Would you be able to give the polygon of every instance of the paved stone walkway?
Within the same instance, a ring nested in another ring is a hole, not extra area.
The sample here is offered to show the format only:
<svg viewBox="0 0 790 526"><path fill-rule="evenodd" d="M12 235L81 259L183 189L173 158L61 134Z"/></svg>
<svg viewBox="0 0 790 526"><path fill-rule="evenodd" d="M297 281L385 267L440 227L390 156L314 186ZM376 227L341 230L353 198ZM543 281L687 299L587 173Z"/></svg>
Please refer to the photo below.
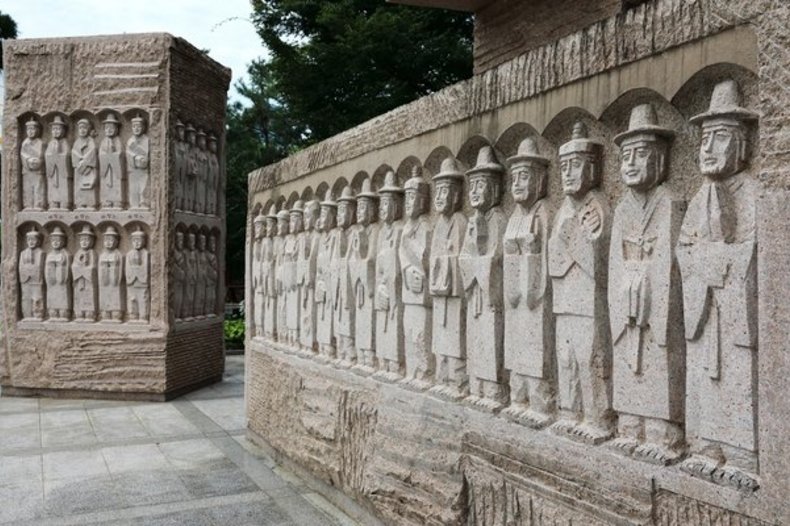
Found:
<svg viewBox="0 0 790 526"><path fill-rule="evenodd" d="M231 525L352 525L356 524L327 501L305 487L302 481L244 439L243 379L244 357L232 356L227 359L225 380L169 403L146 403L18 398L0 398L0 524L61 525L105 524L112 525Z"/></svg>

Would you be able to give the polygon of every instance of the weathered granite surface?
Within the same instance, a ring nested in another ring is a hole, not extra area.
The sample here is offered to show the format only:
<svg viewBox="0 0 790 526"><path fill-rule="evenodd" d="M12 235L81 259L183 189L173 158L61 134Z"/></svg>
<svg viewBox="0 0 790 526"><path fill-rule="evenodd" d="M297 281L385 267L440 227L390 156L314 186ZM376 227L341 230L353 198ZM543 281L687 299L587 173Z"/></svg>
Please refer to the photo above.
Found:
<svg viewBox="0 0 790 526"><path fill-rule="evenodd" d="M184 41L167 34L128 35L4 41L5 103L3 171L3 345L0 372L3 394L36 394L161 399L221 378L224 354L220 298L224 297L224 208L224 110L230 72ZM197 131L195 145L185 147L177 130L182 121ZM187 208L182 177L193 183ZM187 166L182 171L181 152L187 153ZM176 238L186 236L188 243L177 247Z"/></svg>

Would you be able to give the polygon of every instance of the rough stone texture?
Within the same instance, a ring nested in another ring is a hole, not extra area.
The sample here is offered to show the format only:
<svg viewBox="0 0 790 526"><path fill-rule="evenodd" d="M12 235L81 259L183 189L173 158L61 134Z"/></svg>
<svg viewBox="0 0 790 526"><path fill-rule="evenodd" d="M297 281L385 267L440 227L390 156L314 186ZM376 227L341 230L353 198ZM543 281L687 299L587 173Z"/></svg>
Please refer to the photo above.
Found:
<svg viewBox="0 0 790 526"><path fill-rule="evenodd" d="M188 320L173 312L175 282L171 278L175 231L198 238L193 275L224 276L224 199L220 198L216 210L177 210L174 153L176 119L218 134L219 152L223 151L224 110L230 72L181 39L165 34L129 35L4 41L5 75L3 214L3 268L4 338L0 374L4 394L75 395L161 399L221 378L223 367L222 324L216 299L224 297L224 284L213 278L215 306L207 305L206 281L200 281L202 300ZM44 161L48 169L46 197L39 204L21 199L20 186L32 176L20 169L20 145L28 121L39 122L39 134L50 149ZM31 229L38 233L39 245L51 263L46 280L45 310L20 305L18 266L28 260L22 252ZM213 192L224 196L223 162L199 141L195 151L204 189L214 180ZM57 141L58 123L65 123L65 146ZM56 249L57 238L65 239L65 249Z"/></svg>

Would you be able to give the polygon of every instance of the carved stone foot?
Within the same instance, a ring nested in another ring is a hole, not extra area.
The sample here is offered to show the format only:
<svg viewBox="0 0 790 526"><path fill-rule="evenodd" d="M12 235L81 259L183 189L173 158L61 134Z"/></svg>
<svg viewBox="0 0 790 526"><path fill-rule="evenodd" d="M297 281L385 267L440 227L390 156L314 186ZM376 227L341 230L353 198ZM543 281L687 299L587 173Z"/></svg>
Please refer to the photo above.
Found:
<svg viewBox="0 0 790 526"><path fill-rule="evenodd" d="M333 364L336 368L343 369L349 369L353 367L353 362L345 358L342 359L334 360Z"/></svg>
<svg viewBox="0 0 790 526"><path fill-rule="evenodd" d="M633 458L646 462L659 465L669 465L678 461L681 457L683 453L652 443L645 443L637 446L633 452Z"/></svg>
<svg viewBox="0 0 790 526"><path fill-rule="evenodd" d="M441 384L439 385L435 385L429 389L428 393L437 398L448 401L455 402L461 401L468 396L468 395L457 388L457 387L445 384Z"/></svg>
<svg viewBox="0 0 790 526"><path fill-rule="evenodd" d="M619 437L610 442L609 447L615 452L624 456L632 456L632 455L639 444L638 440L628 437Z"/></svg>
<svg viewBox="0 0 790 526"><path fill-rule="evenodd" d="M713 460L698 455L694 455L683 462L680 466L681 470L693 476L724 486L728 486L737 489L750 492L754 491L760 487L759 479L756 476L734 467L725 465L720 466Z"/></svg>
<svg viewBox="0 0 790 526"><path fill-rule="evenodd" d="M484 411L492 413L497 413L503 408L503 404L495 400L474 395L470 395L463 400L464 405L465 405Z"/></svg>
<svg viewBox="0 0 790 526"><path fill-rule="evenodd" d="M385 383L394 383L398 382L403 378L397 373L383 370L379 370L373 374L373 378L374 378Z"/></svg>
<svg viewBox="0 0 790 526"><path fill-rule="evenodd" d="M612 431L596 427L586 423L579 423L568 420L560 420L551 426L551 430L556 433L575 441L593 445L597 445L611 439L613 435Z"/></svg>
<svg viewBox="0 0 790 526"><path fill-rule="evenodd" d="M376 371L374 368L368 365L358 363L350 368L352 372L360 376L368 376L373 375Z"/></svg>
<svg viewBox="0 0 790 526"><path fill-rule="evenodd" d="M431 388L431 383L425 380L417 378L404 378L399 382L403 387L413 391L421 392L426 391Z"/></svg>
<svg viewBox="0 0 790 526"><path fill-rule="evenodd" d="M502 410L500 414L510 420L534 429L541 429L549 425L551 419L548 415L532 410L525 406L520 404L512 404Z"/></svg>

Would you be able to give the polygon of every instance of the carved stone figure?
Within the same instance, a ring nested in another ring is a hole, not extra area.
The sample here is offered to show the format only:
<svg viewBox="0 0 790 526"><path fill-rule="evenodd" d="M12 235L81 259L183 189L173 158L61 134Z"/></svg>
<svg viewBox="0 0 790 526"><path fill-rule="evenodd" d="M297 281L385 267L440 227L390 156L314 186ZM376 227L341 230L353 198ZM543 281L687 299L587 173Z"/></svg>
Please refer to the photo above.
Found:
<svg viewBox="0 0 790 526"><path fill-rule="evenodd" d="M470 396L466 399L468 403L490 411L495 411L501 408L508 397L503 379L503 332L504 326L502 288L502 241L507 221L500 205L501 188L504 169L496 160L491 146L483 146L479 151L475 167L467 171L469 200L474 212L469 220L459 260L459 265L467 306L466 331Z"/></svg>
<svg viewBox="0 0 790 526"><path fill-rule="evenodd" d="M285 309L285 332L284 339L286 343L294 347L299 347L299 331L301 300L300 295L300 288L297 281L297 261L299 254L299 236L303 229L303 217L304 203L298 199L288 213L289 219L288 235L284 238L283 277L286 300Z"/></svg>
<svg viewBox="0 0 790 526"><path fill-rule="evenodd" d="M74 316L77 321L90 322L96 321L97 315L97 257L94 250L95 234L90 226L84 225L81 231L77 234L79 247L74 256L71 269L73 288L73 304Z"/></svg>
<svg viewBox="0 0 790 526"><path fill-rule="evenodd" d="M174 143L175 185L175 207L180 210L184 210L185 206L187 187L187 170L189 147L185 137L185 126L178 118L175 125L176 135Z"/></svg>
<svg viewBox="0 0 790 526"><path fill-rule="evenodd" d="M45 256L41 246L41 234L33 227L26 234L26 248L21 251L19 258L19 278L21 293L21 313L23 319L34 320L43 320L45 312L44 290L45 276Z"/></svg>
<svg viewBox="0 0 790 526"><path fill-rule="evenodd" d="M276 324L278 340L285 343L287 338L287 303L288 299L287 290L289 285L288 281L291 277L289 273L291 267L286 263L285 248L285 240L289 233L289 214L288 210L284 209L278 212L276 218L277 223L276 230L276 235L273 240L274 259L275 271L275 284L277 300Z"/></svg>
<svg viewBox="0 0 790 526"><path fill-rule="evenodd" d="M207 261L206 256L206 238L205 234L201 232L196 235L195 266L195 285L193 313L193 317L204 317L206 286Z"/></svg>
<svg viewBox="0 0 790 526"><path fill-rule="evenodd" d="M216 235L209 235L207 239L207 251L205 255L207 263L206 276L206 301L204 311L205 315L211 317L216 316L217 310L217 286L219 278L219 264L216 252Z"/></svg>
<svg viewBox="0 0 790 526"><path fill-rule="evenodd" d="M466 372L466 317L464 292L458 260L467 227L467 220L461 210L464 175L458 167L456 159L451 156L442 161L439 172L432 178L435 184L434 208L438 215L431 242L429 288L433 304L432 349L436 356L436 385L429 391L440 397L458 401L468 395L468 378Z"/></svg>
<svg viewBox="0 0 790 526"><path fill-rule="evenodd" d="M599 185L602 144L589 139L585 125L579 121L574 127L571 141L562 145L559 150L562 184L565 197L557 213L549 242L549 274L552 280L553 310L555 314L558 375L559 420L551 426L553 430L574 439L596 444L611 438L611 354L606 290L607 286L607 266L611 220L611 213L605 196L594 188Z"/></svg>
<svg viewBox="0 0 790 526"><path fill-rule="evenodd" d="M150 259L149 252L146 247L146 235L144 231L139 228L130 234L132 247L126 255L125 262L125 270L128 320L132 322L145 322L149 321L150 291Z"/></svg>
<svg viewBox="0 0 790 526"><path fill-rule="evenodd" d="M376 271L374 307L376 314L375 328L376 332L376 352L379 363L379 371L374 375L385 381L397 381L401 379L405 360L403 344L403 305L401 299L402 290L399 252L403 223L401 217L403 190L398 184L395 173L390 170L385 175L384 185L379 190L380 202L379 213L380 225L376 263Z"/></svg>
<svg viewBox="0 0 790 526"><path fill-rule="evenodd" d="M633 107L628 130L616 136L614 140L621 150L621 178L628 188L615 209L612 225L609 265L608 299L613 349L613 407L618 413L618 437L613 444L622 452L653 463L668 464L678 458L683 440L684 375L685 361L681 314L682 299L674 249L685 206L663 183L667 176L669 144L674 135L673 131L659 126L654 108L649 103Z"/></svg>
<svg viewBox="0 0 790 526"><path fill-rule="evenodd" d="M144 118L138 115L131 119L132 136L128 140L126 146L126 157L129 191L129 208L149 208L148 188L149 178L149 138L146 132L146 124Z"/></svg>
<svg viewBox="0 0 790 526"><path fill-rule="evenodd" d="M404 185L404 207L405 217L399 250L399 259L402 278L403 323L404 339L405 374L404 382L408 387L419 390L424 390L430 387L435 374L435 358L431 348L432 339L431 335L432 325L431 307L429 291L429 260L431 243L432 225L427 215L429 203L429 186L423 177L420 167L414 166L410 178Z"/></svg>
<svg viewBox="0 0 790 526"><path fill-rule="evenodd" d="M264 264L264 239L266 235L265 218L262 208L253 221L253 257L251 267L251 273L253 297L253 307L251 319L253 324L252 331L253 337L259 337L263 336L263 314L265 306L265 297L264 293L265 287Z"/></svg>
<svg viewBox="0 0 790 526"><path fill-rule="evenodd" d="M196 236L195 232L188 232L186 238L185 261L185 283L184 306L184 318L190 319L197 316L195 300L196 298L196 291L198 284L198 262Z"/></svg>
<svg viewBox="0 0 790 526"><path fill-rule="evenodd" d="M91 135L92 125L89 120L82 118L77 123L77 136L71 151L71 161L74 171L74 200L76 208L96 209L98 200L97 194L98 188L98 153L95 141Z"/></svg>
<svg viewBox="0 0 790 526"><path fill-rule="evenodd" d="M682 469L696 476L750 490L758 488L757 427L757 245L755 227L755 206L759 184L747 172L749 125L757 121L757 114L741 106L740 87L732 80L726 80L715 86L708 111L690 119L702 126L702 139L699 152L699 165L704 179L700 189L690 202L680 233L677 255L682 275L687 353L687 435L692 456L681 465Z"/></svg>
<svg viewBox="0 0 790 526"><path fill-rule="evenodd" d="M333 271L332 261L338 248L339 238L338 240L339 231L335 228L336 222L337 203L332 199L331 191L327 190L325 199L320 204L320 214L318 225L321 234L319 239L316 259L315 282L316 328L316 339L321 360L327 361L335 357L333 315Z"/></svg>
<svg viewBox="0 0 790 526"><path fill-rule="evenodd" d="M277 226L276 208L272 205L267 216L265 217L266 229L266 236L263 241L263 276L265 303L263 311L263 323L264 337L270 340L274 340L277 335L277 299L275 275L276 277L274 237L276 236Z"/></svg>
<svg viewBox="0 0 790 526"><path fill-rule="evenodd" d="M296 276L297 284L300 290L301 305L300 310L299 337L302 350L310 354L314 352L316 345L315 333L316 317L315 285L316 267L316 260L320 234L316 230L320 206L318 200L312 200L305 203L304 216L304 231L298 235L297 275Z"/></svg>
<svg viewBox="0 0 790 526"><path fill-rule="evenodd" d="M212 132L208 137L208 151L207 155L208 161L208 166L206 188L207 196L205 213L212 215L219 215L218 202L220 175L220 169L219 160L217 152L217 139Z"/></svg>
<svg viewBox="0 0 790 526"><path fill-rule="evenodd" d="M120 123L115 115L111 113L103 121L104 137L100 143L99 148L100 186L100 194L102 207L109 208L123 208L123 181L122 160L123 150L119 135Z"/></svg>
<svg viewBox="0 0 790 526"><path fill-rule="evenodd" d="M46 302L48 318L53 321L68 321L71 317L72 299L70 286L71 278L70 273L71 257L66 247L66 234L60 227L56 226L50 235L51 248L46 257L46 266L45 271L47 298Z"/></svg>
<svg viewBox="0 0 790 526"><path fill-rule="evenodd" d="M377 206L378 194L372 191L370 178L366 177L362 182L361 189L356 198L356 223L348 228L348 244L347 259L352 292L354 313L354 342L358 364L354 366L354 371L363 374L373 374L377 367L375 348L375 323L374 306L376 250L377 246L379 227L375 222L378 212Z"/></svg>
<svg viewBox="0 0 790 526"><path fill-rule="evenodd" d="M186 256L184 246L184 233L181 231L176 231L175 236L175 245L173 253L173 263L172 267L173 277L172 284L174 293L173 298L173 314L175 319L183 319L185 316L185 303L186 277Z"/></svg>
<svg viewBox="0 0 790 526"><path fill-rule="evenodd" d="M546 199L549 159L539 154L535 138L527 137L520 144L516 155L508 159L512 183L511 191L515 204L504 235L503 277L504 293L504 368L510 372L510 405L503 411L504 415L531 427L540 428L549 423L554 411L554 338L550 280L548 276L548 242L550 234L550 210Z"/></svg>
<svg viewBox="0 0 790 526"><path fill-rule="evenodd" d="M102 321L115 322L122 322L124 306L122 282L123 274L123 257L119 249L119 232L112 226L108 226L104 232L103 241L104 250L99 256L99 305Z"/></svg>
<svg viewBox="0 0 790 526"><path fill-rule="evenodd" d="M208 166L208 160L206 138L206 134L202 128L198 128L196 136L197 140L197 149L195 154L197 163L195 185L195 200L194 211L198 213L206 213L206 209Z"/></svg>
<svg viewBox="0 0 790 526"><path fill-rule="evenodd" d="M192 124L188 123L185 130L186 138L186 158L183 191L183 210L188 211L195 211L195 202L197 173L199 165L198 158L198 148L196 142L196 131Z"/></svg>
<svg viewBox="0 0 790 526"><path fill-rule="evenodd" d="M71 205L70 192L71 187L70 180L69 154L70 150L69 144L66 138L66 123L60 115L56 115L51 124L51 133L52 137L48 143L45 156L46 164L48 204L50 209L69 209Z"/></svg>
<svg viewBox="0 0 790 526"><path fill-rule="evenodd" d="M22 208L45 209L46 190L44 171L44 151L43 142L39 135L41 130L39 122L32 118L25 123L26 138L21 142L20 155L22 167Z"/></svg>
<svg viewBox="0 0 790 526"><path fill-rule="evenodd" d="M352 367L356 363L357 355L354 340L355 333L354 316L355 312L353 291L349 273L348 258L348 229L354 224L356 201L351 186L346 186L338 199L337 220L337 245L333 258L333 304L334 328L338 357L338 366L346 368Z"/></svg>

